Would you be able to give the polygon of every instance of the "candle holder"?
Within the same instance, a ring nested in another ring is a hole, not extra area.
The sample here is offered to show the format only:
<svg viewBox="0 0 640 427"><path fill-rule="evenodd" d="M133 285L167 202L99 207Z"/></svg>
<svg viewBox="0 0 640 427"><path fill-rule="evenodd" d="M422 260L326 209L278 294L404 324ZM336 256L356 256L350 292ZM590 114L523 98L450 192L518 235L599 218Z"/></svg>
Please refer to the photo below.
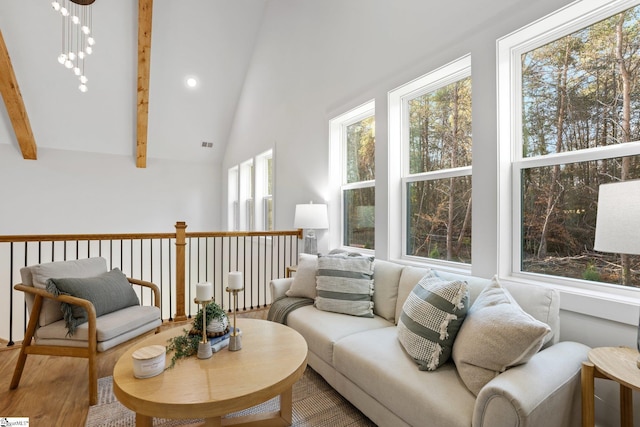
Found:
<svg viewBox="0 0 640 427"><path fill-rule="evenodd" d="M236 351L241 350L242 346L241 336L238 332L236 324L236 315L238 307L238 293L244 289L232 289L227 286L226 291L232 293L234 301L233 316L233 330L230 336L229 346L228 347L229 351Z"/></svg>
<svg viewBox="0 0 640 427"><path fill-rule="evenodd" d="M209 343L207 335L207 328L206 309L208 304L212 301L211 299L202 301L195 298L194 303L202 305L202 317L203 321L202 328L202 341L199 343L197 357L200 359L209 359L212 355L212 349Z"/></svg>

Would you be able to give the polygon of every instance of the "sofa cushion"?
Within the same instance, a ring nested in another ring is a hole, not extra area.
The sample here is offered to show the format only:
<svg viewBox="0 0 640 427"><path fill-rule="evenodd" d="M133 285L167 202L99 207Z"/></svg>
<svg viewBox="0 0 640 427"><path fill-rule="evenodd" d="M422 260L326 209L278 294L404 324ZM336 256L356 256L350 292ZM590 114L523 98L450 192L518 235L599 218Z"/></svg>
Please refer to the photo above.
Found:
<svg viewBox="0 0 640 427"><path fill-rule="evenodd" d="M353 316L347 317L343 314L318 310L313 306L307 306L296 309L287 316L287 325L299 332L305 338L310 351L329 364L333 364L333 348L335 343L347 336L364 331L391 326L390 322L378 316L371 318L365 318Z"/></svg>
<svg viewBox="0 0 640 427"><path fill-rule="evenodd" d="M421 278L431 271L432 269L409 266L403 268L400 278L398 288L398 293L395 311L395 322L397 323L401 315L403 306L408 296Z"/></svg>
<svg viewBox="0 0 640 427"><path fill-rule="evenodd" d="M314 299L317 295L316 288L317 259L317 255L313 255L304 253L300 253L298 260L297 269L290 287L285 293L288 297L298 297Z"/></svg>
<svg viewBox="0 0 640 427"><path fill-rule="evenodd" d="M320 310L346 314L363 317L373 317L373 298L374 284L373 280L374 264L374 257L364 256L356 254L343 253L332 255L319 255L316 282L317 296L315 300L315 306Z"/></svg>
<svg viewBox="0 0 640 427"><path fill-rule="evenodd" d="M365 331L347 336L337 342L334 347L334 368L367 393L383 406L412 426L457 426L470 425L474 408L475 398L460 380L453 363L448 362L435 371L418 371L415 363L404 351L397 338L396 326Z"/></svg>
<svg viewBox="0 0 640 427"><path fill-rule="evenodd" d="M380 316L391 322L395 322L395 309L398 296L398 286L403 267L402 265L384 260L376 260L374 267L374 290L373 299L374 305L373 310L375 314Z"/></svg>
<svg viewBox="0 0 640 427"><path fill-rule="evenodd" d="M409 295L404 304L402 313L398 323L398 339L407 352L418 364L420 370L434 370L440 366L449 359L455 338L468 310L468 291L466 282L457 280L451 281L445 281L441 279L433 272L428 272L418 283Z"/></svg>
<svg viewBox="0 0 640 427"><path fill-rule="evenodd" d="M88 278L51 278L48 282L47 291L55 295L69 295L90 301L94 306L97 317L131 306L139 305L139 299L126 277L118 268L97 276ZM70 335L74 334L77 325L87 322L88 315L84 307L71 304L63 303L61 305L66 325Z"/></svg>
<svg viewBox="0 0 640 427"><path fill-rule="evenodd" d="M25 285L31 285L40 289L46 289L47 282L50 278L71 277L94 277L107 271L107 263L105 258L101 257L83 259L63 261L59 261L34 265L21 269L22 280ZM44 299L39 318L39 326L44 326L62 319L63 317L59 302L48 299Z"/></svg>
<svg viewBox="0 0 640 427"><path fill-rule="evenodd" d="M551 331L549 326L537 320L520 308L508 291L501 287L495 277L491 285L482 292L471 307L454 343L452 355L460 376L471 392L477 395L486 383L509 368L525 363L542 347L544 339Z"/></svg>

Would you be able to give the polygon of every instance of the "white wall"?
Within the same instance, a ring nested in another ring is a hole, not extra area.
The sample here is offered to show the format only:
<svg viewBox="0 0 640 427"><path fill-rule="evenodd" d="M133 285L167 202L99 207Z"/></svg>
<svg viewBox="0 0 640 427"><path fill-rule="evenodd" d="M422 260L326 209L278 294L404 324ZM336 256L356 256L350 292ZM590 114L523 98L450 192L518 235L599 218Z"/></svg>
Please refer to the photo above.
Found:
<svg viewBox="0 0 640 427"><path fill-rule="evenodd" d="M46 149L39 149L37 161L23 159L19 149L11 144L0 144L0 235L29 234L173 232L176 221L186 221L189 231L211 231L220 229L219 207L220 193L220 181L219 166L209 164L149 159L145 169L135 168L135 157Z"/></svg>
<svg viewBox="0 0 640 427"><path fill-rule="evenodd" d="M393 252L394 236L387 236L388 199L399 191L398 183L389 182L387 150L396 148L388 146L387 92L470 52L472 60L473 111L473 274L489 278L497 272L497 145L496 90L496 40L570 3L566 0L458 1L454 7L449 3L418 0L351 0L280 0L269 2L236 115L223 165L223 170L270 147L275 146L275 195L276 228L291 228L295 203L327 200L330 205L340 202L328 187L328 123L330 119L371 99L376 100L376 256L387 260ZM635 346L637 307L625 307L622 321L608 315L618 307L613 302L608 313L589 314L600 300L591 298L583 307L574 300L561 311L563 339L580 341L592 346L617 345ZM610 385L598 380L597 425L612 426L618 423L617 395ZM339 225L334 222L319 241L319 251L329 249L328 233L337 234Z"/></svg>

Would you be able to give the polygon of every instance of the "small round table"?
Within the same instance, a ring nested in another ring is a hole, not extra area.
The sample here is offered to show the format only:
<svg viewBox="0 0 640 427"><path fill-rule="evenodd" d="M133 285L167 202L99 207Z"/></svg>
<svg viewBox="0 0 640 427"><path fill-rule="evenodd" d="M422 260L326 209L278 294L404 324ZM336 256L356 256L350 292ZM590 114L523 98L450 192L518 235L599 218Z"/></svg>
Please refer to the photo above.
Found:
<svg viewBox="0 0 640 427"><path fill-rule="evenodd" d="M132 353L142 347L159 344L166 345L169 338L182 334L184 327L176 327L147 338L123 354L114 366L113 381L114 394L122 404L136 413L136 427L151 427L153 417L180 419L205 418L204 426L223 426L228 422L234 425L250 426L265 423L269 425L290 425L292 421L292 386L303 374L307 364L308 349L305 340L298 332L282 324L256 319L238 319L238 325L243 335L243 350L232 352L225 348L208 359L199 359L195 356L178 360L175 366L154 377L143 379L134 378ZM280 411L241 418L221 419L225 415L259 404L280 395ZM170 363L171 354L167 353L167 367Z"/></svg>
<svg viewBox="0 0 640 427"><path fill-rule="evenodd" d="M593 427L595 422L594 411L594 378L602 378L617 381L620 385L620 399L621 427L633 427L633 411L632 390L640 390L640 370L637 365L639 354L638 350L627 347L601 347L592 349L588 354L589 362L583 362L581 374L582 392L582 427Z"/></svg>

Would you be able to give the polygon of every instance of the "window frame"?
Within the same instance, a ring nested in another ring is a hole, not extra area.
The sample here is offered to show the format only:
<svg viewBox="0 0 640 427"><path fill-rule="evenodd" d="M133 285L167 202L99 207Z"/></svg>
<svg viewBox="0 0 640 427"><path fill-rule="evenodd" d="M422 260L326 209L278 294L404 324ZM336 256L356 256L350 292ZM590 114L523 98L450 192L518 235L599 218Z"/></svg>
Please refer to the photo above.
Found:
<svg viewBox="0 0 640 427"><path fill-rule="evenodd" d="M239 229L239 196L238 192L239 186L239 166L236 165L228 169L228 202L227 223L227 227L229 230L236 231Z"/></svg>
<svg viewBox="0 0 640 427"><path fill-rule="evenodd" d="M271 179L273 190L273 150L271 149L255 156L255 166L254 175L255 181L254 185L255 191L255 216L256 220L254 225L256 229L262 231L273 230L275 214L273 215L271 229L269 229L268 218L268 203L273 201L273 194L269 193L269 180ZM269 174L268 161L272 161L272 174L270 178Z"/></svg>
<svg viewBox="0 0 640 427"><path fill-rule="evenodd" d="M329 156L330 162L330 186L334 189L336 202L329 206L332 222L339 225L340 233L333 233L331 247L336 247L352 249L357 249L360 253L374 254L376 250L349 246L345 245L344 197L345 191L366 188L375 188L375 180L370 180L347 183L347 157L346 130L348 126L369 117L375 117L375 100L371 100L334 118L329 121L330 152Z"/></svg>
<svg viewBox="0 0 640 427"><path fill-rule="evenodd" d="M638 0L613 1L584 0L569 5L497 41L498 171L498 224L509 224L509 228L497 226L498 256L498 277L514 281L546 283L572 295L588 295L628 302L630 297L637 301L640 290L611 284L521 271L521 232L522 228L521 209L521 170L528 168L628 156L640 154L640 141L603 147L598 147L571 152L564 152L526 158L522 154L521 55L627 9L640 4ZM588 310L590 314L599 313L602 317L611 318L611 310L588 303L581 311Z"/></svg>
<svg viewBox="0 0 640 427"><path fill-rule="evenodd" d="M472 264L415 256L407 254L408 230L407 184L414 182L464 176L472 176L472 166L466 166L419 173L410 173L409 124L409 101L455 82L471 76L471 55L467 54L388 92L389 118L389 167L390 177L396 177L400 187L399 196L393 201L391 196L389 206L398 206L389 210L389 232L390 256L414 263L436 265L452 270L470 273Z"/></svg>

